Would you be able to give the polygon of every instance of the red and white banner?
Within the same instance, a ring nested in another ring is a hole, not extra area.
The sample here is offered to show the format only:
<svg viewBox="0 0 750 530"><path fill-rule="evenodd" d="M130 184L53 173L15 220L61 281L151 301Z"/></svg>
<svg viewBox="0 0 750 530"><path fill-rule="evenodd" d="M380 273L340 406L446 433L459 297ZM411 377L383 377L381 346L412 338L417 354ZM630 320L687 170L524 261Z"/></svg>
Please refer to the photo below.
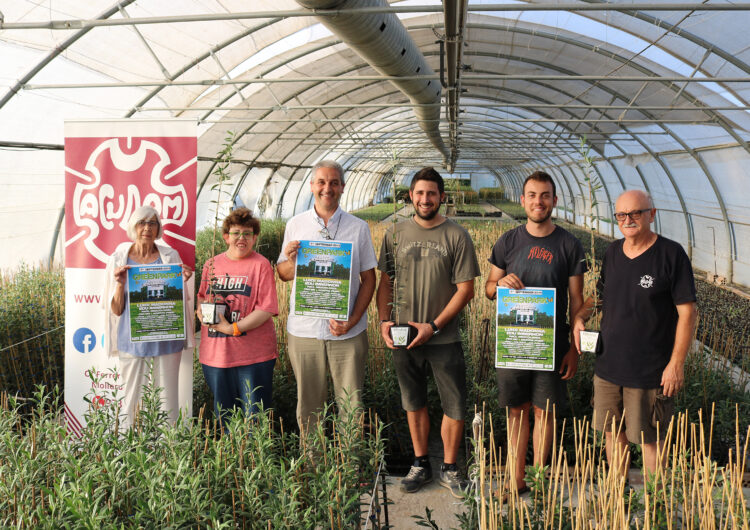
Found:
<svg viewBox="0 0 750 530"><path fill-rule="evenodd" d="M159 212L163 227L163 242L178 251L184 263L194 268L195 258L197 155L196 123L188 120L154 121L122 120L118 121L77 121L65 123L65 252L66 274L65 391L65 415L69 432L79 433L84 421L84 415L89 405L83 399L87 396L96 404L106 404L113 394L123 397L122 381L114 376L118 360L109 358L105 349L105 311L102 303L107 259L118 245L128 240L126 232L128 220L135 209L143 205L151 205ZM179 403L191 414L193 348L183 351L179 377ZM194 285L188 285L190 299L194 301Z"/></svg>

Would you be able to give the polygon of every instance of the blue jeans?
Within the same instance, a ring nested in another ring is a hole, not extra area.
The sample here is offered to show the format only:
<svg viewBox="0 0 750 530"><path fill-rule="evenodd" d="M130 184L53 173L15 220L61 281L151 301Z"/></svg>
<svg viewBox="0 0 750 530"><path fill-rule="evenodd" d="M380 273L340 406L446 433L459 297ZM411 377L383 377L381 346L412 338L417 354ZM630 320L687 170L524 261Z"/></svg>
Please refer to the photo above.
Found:
<svg viewBox="0 0 750 530"><path fill-rule="evenodd" d="M261 401L265 410L272 406L272 390L273 372L276 359L253 364L228 368L218 368L201 364L205 379L214 396L214 413L216 418L227 419L235 406L241 406L246 415L259 411ZM221 408L221 415L218 413Z"/></svg>

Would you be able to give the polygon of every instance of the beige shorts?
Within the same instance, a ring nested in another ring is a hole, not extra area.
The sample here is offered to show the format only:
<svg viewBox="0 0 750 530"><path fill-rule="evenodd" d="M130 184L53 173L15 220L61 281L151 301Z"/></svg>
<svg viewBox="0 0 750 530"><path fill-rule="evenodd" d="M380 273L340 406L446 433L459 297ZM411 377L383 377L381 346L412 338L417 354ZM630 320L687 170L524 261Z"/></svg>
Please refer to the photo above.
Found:
<svg viewBox="0 0 750 530"><path fill-rule="evenodd" d="M663 438L673 414L674 404L673 398L664 396L661 388L646 389L623 387L604 380L594 375L594 426L597 430L610 432L613 428L611 423L614 419L614 431L620 430L620 423L624 413L624 430L629 441L638 444L644 443L649 444Z"/></svg>

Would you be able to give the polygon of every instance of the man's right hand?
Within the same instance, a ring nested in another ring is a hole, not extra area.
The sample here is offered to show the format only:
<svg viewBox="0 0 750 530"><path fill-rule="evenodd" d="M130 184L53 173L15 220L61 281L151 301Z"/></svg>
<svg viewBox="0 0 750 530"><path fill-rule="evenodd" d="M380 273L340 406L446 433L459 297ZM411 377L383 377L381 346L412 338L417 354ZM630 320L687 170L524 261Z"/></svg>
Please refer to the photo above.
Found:
<svg viewBox="0 0 750 530"><path fill-rule="evenodd" d="M390 335L390 329L395 323L391 321L382 321L380 324L380 329L381 335L386 344L389 349L395 349L392 339Z"/></svg>
<svg viewBox="0 0 750 530"><path fill-rule="evenodd" d="M581 355L580 332L585 330L585 323L581 317L575 317L573 321L572 330L573 338L576 349L579 355Z"/></svg>
<svg viewBox="0 0 750 530"><path fill-rule="evenodd" d="M290 262L295 262L297 254L300 247L300 240L294 240L289 242L284 250L285 255Z"/></svg>
<svg viewBox="0 0 750 530"><path fill-rule="evenodd" d="M518 276L513 273L511 273L504 276L498 280L497 284L498 286L513 289L524 289L525 287L523 283Z"/></svg>

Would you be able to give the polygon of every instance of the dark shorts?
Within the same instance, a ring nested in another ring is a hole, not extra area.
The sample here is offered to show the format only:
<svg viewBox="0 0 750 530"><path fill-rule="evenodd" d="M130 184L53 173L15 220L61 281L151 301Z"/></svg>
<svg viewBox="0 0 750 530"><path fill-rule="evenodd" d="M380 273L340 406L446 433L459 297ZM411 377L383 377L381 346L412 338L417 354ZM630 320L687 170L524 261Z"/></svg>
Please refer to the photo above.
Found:
<svg viewBox="0 0 750 530"><path fill-rule="evenodd" d="M648 444L657 442L659 438L663 439L673 414L674 406L674 399L664 396L661 388L646 389L623 387L602 379L594 375L594 427L599 431L610 432L613 428L613 419L615 433L621 429L621 420L624 413L624 424L622 428L625 432L629 442L637 444Z"/></svg>
<svg viewBox="0 0 750 530"><path fill-rule="evenodd" d="M464 420L466 401L465 362L460 342L447 344L431 345L427 344L410 350L400 348L393 350L393 357L400 388L403 408L411 413L427 406L427 385L428 367L431 369L436 382L444 414L455 420Z"/></svg>
<svg viewBox="0 0 750 530"><path fill-rule="evenodd" d="M547 410L548 402L550 412L554 409L557 415L567 407L567 398L566 381L562 380L560 374L556 371L543 371L497 368L498 399L500 407L517 407L529 403L541 410Z"/></svg>

